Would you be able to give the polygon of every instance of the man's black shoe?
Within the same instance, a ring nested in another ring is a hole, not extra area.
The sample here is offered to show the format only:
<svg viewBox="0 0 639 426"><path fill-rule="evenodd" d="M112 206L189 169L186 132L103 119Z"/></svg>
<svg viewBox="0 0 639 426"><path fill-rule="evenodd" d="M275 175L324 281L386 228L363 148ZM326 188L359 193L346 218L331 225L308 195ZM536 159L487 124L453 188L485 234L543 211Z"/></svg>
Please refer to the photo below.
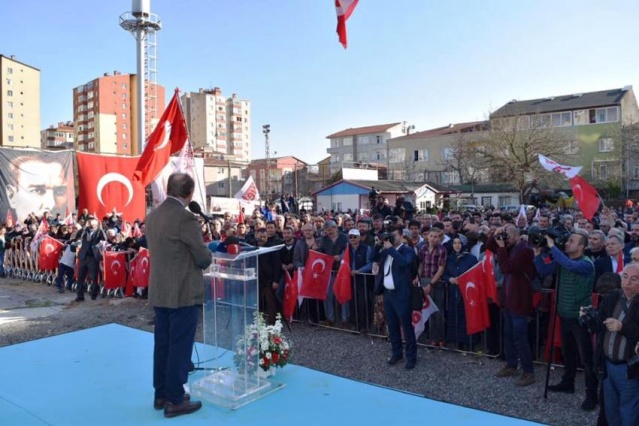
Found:
<svg viewBox="0 0 639 426"><path fill-rule="evenodd" d="M164 398L156 398L154 401L154 409L159 410L163 409L165 407L166 403L166 399ZM189 402L190 400L190 395L188 394L184 394L184 402Z"/></svg>
<svg viewBox="0 0 639 426"><path fill-rule="evenodd" d="M405 369L407 370L411 370L415 368L416 362L415 360L409 360L406 362Z"/></svg>
<svg viewBox="0 0 639 426"><path fill-rule="evenodd" d="M582 402L581 409L586 411L590 411L595 409L598 403L597 396L591 393L587 393L586 399Z"/></svg>
<svg viewBox="0 0 639 426"><path fill-rule="evenodd" d="M198 401L185 401L181 404L177 405L167 402L164 407L164 416L168 418L175 417L181 415L190 414L198 410L202 407L202 403Z"/></svg>
<svg viewBox="0 0 639 426"><path fill-rule="evenodd" d="M574 383L570 383L565 381L561 381L560 383L554 385L550 385L548 386L548 390L552 392L573 393L575 392Z"/></svg>
<svg viewBox="0 0 639 426"><path fill-rule="evenodd" d="M77 302L81 302L85 301L85 299L82 295L82 298L81 296L77 296L75 300Z"/></svg>
<svg viewBox="0 0 639 426"><path fill-rule="evenodd" d="M97 294L95 295L91 295L91 300L96 300L97 298Z"/></svg>
<svg viewBox="0 0 639 426"><path fill-rule="evenodd" d="M403 360L403 358L402 356L392 355L388 360L388 365L394 365L398 363L399 361Z"/></svg>

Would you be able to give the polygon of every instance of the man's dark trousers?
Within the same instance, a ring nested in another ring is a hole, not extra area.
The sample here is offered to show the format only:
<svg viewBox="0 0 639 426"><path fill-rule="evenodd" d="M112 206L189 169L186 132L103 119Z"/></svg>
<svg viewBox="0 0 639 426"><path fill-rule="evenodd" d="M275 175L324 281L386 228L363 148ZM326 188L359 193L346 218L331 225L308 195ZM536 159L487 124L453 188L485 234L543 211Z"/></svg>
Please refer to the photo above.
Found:
<svg viewBox="0 0 639 426"><path fill-rule="evenodd" d="M199 312L198 305L186 307L182 307L174 309L170 308L155 307L154 362L154 378L155 398L164 398L174 404L182 404L184 396L184 390L183 385L188 381L188 374L191 364L191 357L198 320Z"/></svg>

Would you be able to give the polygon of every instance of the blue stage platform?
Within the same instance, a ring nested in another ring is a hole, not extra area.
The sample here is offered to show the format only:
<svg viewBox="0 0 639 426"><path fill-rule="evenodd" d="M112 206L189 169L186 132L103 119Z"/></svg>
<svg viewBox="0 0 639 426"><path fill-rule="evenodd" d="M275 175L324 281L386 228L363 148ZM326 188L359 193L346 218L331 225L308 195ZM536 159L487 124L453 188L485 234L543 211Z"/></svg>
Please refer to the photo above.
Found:
<svg viewBox="0 0 639 426"><path fill-rule="evenodd" d="M277 381L287 384L283 389L232 412L206 403L197 413L170 420L164 419L162 412L152 409L153 392L151 372L153 337L150 333L114 324L6 347L0 350L0 426L53 425L148 425L153 424L230 425L389 425L407 422L411 424L490 425L530 425L534 423L435 401L421 397L362 383L293 365L278 371Z"/></svg>

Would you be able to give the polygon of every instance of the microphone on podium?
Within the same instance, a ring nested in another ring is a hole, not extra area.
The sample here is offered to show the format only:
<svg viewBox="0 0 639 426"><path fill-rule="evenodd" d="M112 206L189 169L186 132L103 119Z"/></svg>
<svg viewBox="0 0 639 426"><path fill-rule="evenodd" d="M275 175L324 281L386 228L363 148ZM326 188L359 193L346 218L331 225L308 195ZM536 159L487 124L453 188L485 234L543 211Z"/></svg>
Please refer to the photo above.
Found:
<svg viewBox="0 0 639 426"><path fill-rule="evenodd" d="M195 214L196 214L204 218L206 224L210 222L210 218L203 212L201 206L195 201L191 201L188 206L188 209Z"/></svg>

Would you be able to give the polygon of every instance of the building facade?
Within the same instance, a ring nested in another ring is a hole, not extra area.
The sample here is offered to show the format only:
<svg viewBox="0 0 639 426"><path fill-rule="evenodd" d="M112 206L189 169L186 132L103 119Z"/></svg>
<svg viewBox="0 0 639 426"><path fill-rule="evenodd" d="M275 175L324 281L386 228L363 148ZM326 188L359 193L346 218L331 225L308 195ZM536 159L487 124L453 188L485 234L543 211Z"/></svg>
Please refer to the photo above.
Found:
<svg viewBox="0 0 639 426"><path fill-rule="evenodd" d="M291 193L295 194L295 188L299 189L302 184L301 180L303 179L302 171L307 169L307 163L293 156L272 158L268 161L265 159L257 159L250 162L247 167L246 172L246 177L252 176L263 199L267 199L269 193L274 200L284 193Z"/></svg>
<svg viewBox="0 0 639 426"><path fill-rule="evenodd" d="M564 153L570 164L584 167L580 174L600 189L615 188L627 194L639 190L639 163L637 157L639 150L635 149L634 155L629 150L628 142L623 137L624 129L639 123L639 109L632 85L623 88L519 101L514 99L490 115L491 127L495 128L509 120L514 120L518 130L527 130L533 128L548 128L560 135L565 142Z"/></svg>
<svg viewBox="0 0 639 426"><path fill-rule="evenodd" d="M25 147L40 148L40 70L34 67L18 61L13 54L9 57L0 54L0 146L9 147Z"/></svg>
<svg viewBox="0 0 639 426"><path fill-rule="evenodd" d="M332 134L326 137L330 141L330 145L326 152L330 154L331 174L335 173L345 167L351 167L355 164L370 163L387 166L387 143L389 139L406 134L407 130L406 124L401 122L346 129Z"/></svg>
<svg viewBox="0 0 639 426"><path fill-rule="evenodd" d="M185 116L190 135L191 142L195 148L206 147L218 152L234 156L236 161L247 163L250 161L251 143L251 108L249 100L239 99L235 93L230 97L223 96L221 89L216 87L209 90L200 88L198 92L186 92L181 98Z"/></svg>
<svg viewBox="0 0 639 426"><path fill-rule="evenodd" d="M51 125L50 127L41 131L41 148L44 150L55 150L74 149L74 127L73 122L60 122L55 126Z"/></svg>
<svg viewBox="0 0 639 426"><path fill-rule="evenodd" d="M436 184L453 185L460 184L460 173L450 166L453 159L456 144L471 142L485 133L488 123L480 121L453 124L390 139L388 143L388 171L390 180L402 180L414 182L431 182Z"/></svg>
<svg viewBox="0 0 639 426"><path fill-rule="evenodd" d="M136 88L137 82L137 76L133 74L124 74L114 70L113 75L106 73L101 77L73 89L73 111L75 135L75 147L78 151L126 155L139 155L142 150L142 145L139 141L137 123L138 104ZM154 128L163 112L165 105L165 91L163 86L157 85L147 85L146 90L145 111L147 128Z"/></svg>

